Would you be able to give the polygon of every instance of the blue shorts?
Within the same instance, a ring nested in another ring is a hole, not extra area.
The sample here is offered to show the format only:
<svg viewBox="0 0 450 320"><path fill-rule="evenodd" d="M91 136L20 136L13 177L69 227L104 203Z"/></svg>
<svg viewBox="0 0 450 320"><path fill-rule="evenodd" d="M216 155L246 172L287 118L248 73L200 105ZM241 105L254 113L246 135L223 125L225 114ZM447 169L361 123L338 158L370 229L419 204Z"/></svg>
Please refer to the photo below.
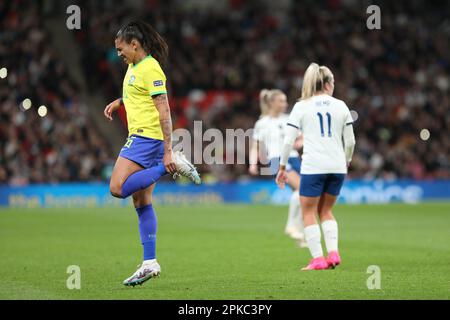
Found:
<svg viewBox="0 0 450 320"><path fill-rule="evenodd" d="M300 190L299 192L301 196L313 197L317 197L322 195L323 193L327 193L338 197L345 178L345 174L301 174L300 186Z"/></svg>
<svg viewBox="0 0 450 320"><path fill-rule="evenodd" d="M301 161L299 157L290 157L288 158L288 162L286 165L286 170L287 172L292 171L296 171L294 172L300 173ZM270 171L272 175L276 175L279 169L279 166L280 158L272 158L270 161Z"/></svg>
<svg viewBox="0 0 450 320"><path fill-rule="evenodd" d="M146 169L157 165L163 163L164 149L164 143L163 141L145 137L135 135L131 135L131 136L127 138L127 141L121 150L119 156L130 160L138 164Z"/></svg>

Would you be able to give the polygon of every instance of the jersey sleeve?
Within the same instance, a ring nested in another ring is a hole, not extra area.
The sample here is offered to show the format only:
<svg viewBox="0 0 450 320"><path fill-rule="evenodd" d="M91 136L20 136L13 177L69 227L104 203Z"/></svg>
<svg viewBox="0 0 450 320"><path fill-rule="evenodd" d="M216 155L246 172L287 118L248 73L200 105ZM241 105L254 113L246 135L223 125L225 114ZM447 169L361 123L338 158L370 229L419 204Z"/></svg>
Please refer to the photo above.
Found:
<svg viewBox="0 0 450 320"><path fill-rule="evenodd" d="M295 104L289 116L286 124L289 126L296 128L298 130L302 130L301 125L301 109L300 104L299 102Z"/></svg>
<svg viewBox="0 0 450 320"><path fill-rule="evenodd" d="M345 117L344 126L352 125L353 123L353 119L349 109L347 105L344 102L345 110Z"/></svg>
<svg viewBox="0 0 450 320"><path fill-rule="evenodd" d="M258 121L256 121L253 132L253 136L252 136L254 140L258 141L262 141L261 123L258 119Z"/></svg>
<svg viewBox="0 0 450 320"><path fill-rule="evenodd" d="M146 70L145 79L146 86L147 88L150 96L154 96L160 94L165 94L167 93L166 84L166 77L164 73L159 65L152 65Z"/></svg>

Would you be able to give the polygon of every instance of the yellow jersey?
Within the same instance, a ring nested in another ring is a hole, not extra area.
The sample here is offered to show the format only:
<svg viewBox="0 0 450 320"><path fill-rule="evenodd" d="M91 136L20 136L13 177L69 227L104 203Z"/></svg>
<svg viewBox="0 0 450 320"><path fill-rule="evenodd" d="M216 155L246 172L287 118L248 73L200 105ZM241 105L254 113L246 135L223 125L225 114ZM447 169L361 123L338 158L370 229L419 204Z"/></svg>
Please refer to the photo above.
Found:
<svg viewBox="0 0 450 320"><path fill-rule="evenodd" d="M157 60L150 55L134 65L130 63L123 82L123 101L126 109L129 137L133 134L159 140L163 140L163 135L159 120L159 113L153 101L152 97L159 94L167 93L166 86L166 77Z"/></svg>

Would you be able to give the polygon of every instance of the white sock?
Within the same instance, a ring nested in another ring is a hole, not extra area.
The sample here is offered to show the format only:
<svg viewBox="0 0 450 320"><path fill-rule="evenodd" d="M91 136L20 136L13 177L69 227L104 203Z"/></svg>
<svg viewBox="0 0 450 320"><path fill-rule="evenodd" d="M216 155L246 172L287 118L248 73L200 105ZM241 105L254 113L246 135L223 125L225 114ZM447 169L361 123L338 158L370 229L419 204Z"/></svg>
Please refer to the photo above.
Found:
<svg viewBox="0 0 450 320"><path fill-rule="evenodd" d="M304 232L306 241L307 241L308 247L313 258L317 258L323 256L323 252L321 242L321 234L320 229L318 224L313 224L315 225L311 225L304 228Z"/></svg>
<svg viewBox="0 0 450 320"><path fill-rule="evenodd" d="M290 201L288 214L288 218L286 226L286 229L293 228L297 229L301 232L303 232L303 226L301 210L299 196L298 191L294 191L291 196Z"/></svg>
<svg viewBox="0 0 450 320"><path fill-rule="evenodd" d="M299 209L300 207L300 199L298 193L294 191L291 196L291 200L289 202L289 207L288 220L286 224L286 229L292 228L296 228L298 224L297 222Z"/></svg>
<svg viewBox="0 0 450 320"><path fill-rule="evenodd" d="M321 224L322 226L322 230L324 234L324 238L326 246L328 252L334 251L338 251L338 226L336 221L334 220L326 220Z"/></svg>

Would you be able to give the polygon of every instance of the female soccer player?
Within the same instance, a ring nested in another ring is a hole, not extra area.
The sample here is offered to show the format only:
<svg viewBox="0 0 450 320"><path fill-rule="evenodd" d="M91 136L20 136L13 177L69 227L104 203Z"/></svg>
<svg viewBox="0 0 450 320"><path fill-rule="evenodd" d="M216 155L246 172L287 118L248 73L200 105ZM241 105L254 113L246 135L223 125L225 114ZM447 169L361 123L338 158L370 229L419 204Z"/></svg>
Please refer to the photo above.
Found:
<svg viewBox="0 0 450 320"><path fill-rule="evenodd" d="M277 89L271 90L263 89L260 94L260 102L261 114L260 118L255 124L252 145L250 152L250 160L249 173L253 175L258 175L258 169L257 165L258 159L258 147L260 150L259 154L261 156L261 160L266 161L262 157L265 156L270 160L270 174L275 175L278 170L279 163L286 125L288 116L285 112L288 105L286 96L282 91ZM294 192L293 193L290 201L287 224L285 228L285 233L297 241L302 248L306 246L304 239L302 218L298 193L300 181L300 161L298 151L292 150L289 155L287 170L287 182ZM302 139L299 137L296 141L295 149L299 149L302 145ZM266 150L262 153L261 150Z"/></svg>
<svg viewBox="0 0 450 320"><path fill-rule="evenodd" d="M127 115L129 136L116 161L110 181L110 191L113 196L120 198L125 198L131 195L138 215L140 236L143 248L143 263L134 274L122 283L127 286L141 284L147 280L160 274L161 268L156 260L155 249L157 222L155 213L152 203L152 193L159 178L167 173L186 176L196 184L200 184L200 177L193 165L179 152L172 153L172 125L166 87L166 77L160 65L164 63L168 54L168 46L160 35L149 25L140 21L135 21L127 24L118 31L115 40L115 44L118 54L128 66L123 83L123 97L109 104L104 110L104 114L107 119L112 120L112 114L124 103Z"/></svg>
<svg viewBox="0 0 450 320"><path fill-rule="evenodd" d="M329 68L312 63L306 71L303 80L302 95L300 101L296 103L289 117L279 169L276 179L277 184L283 187L287 180L286 166L292 145L300 129L304 138L304 144L301 171L300 200L303 213L304 231L307 244L313 258L303 270L319 270L333 268L341 263L338 251L338 225L332 213L332 209L340 192L349 165L351 161L355 144L355 139L352 125L353 121L347 105L342 101L332 97L334 89L334 77ZM327 259L324 258L321 242L321 234L319 226L316 221L316 214L318 214L321 223L328 255Z"/></svg>

